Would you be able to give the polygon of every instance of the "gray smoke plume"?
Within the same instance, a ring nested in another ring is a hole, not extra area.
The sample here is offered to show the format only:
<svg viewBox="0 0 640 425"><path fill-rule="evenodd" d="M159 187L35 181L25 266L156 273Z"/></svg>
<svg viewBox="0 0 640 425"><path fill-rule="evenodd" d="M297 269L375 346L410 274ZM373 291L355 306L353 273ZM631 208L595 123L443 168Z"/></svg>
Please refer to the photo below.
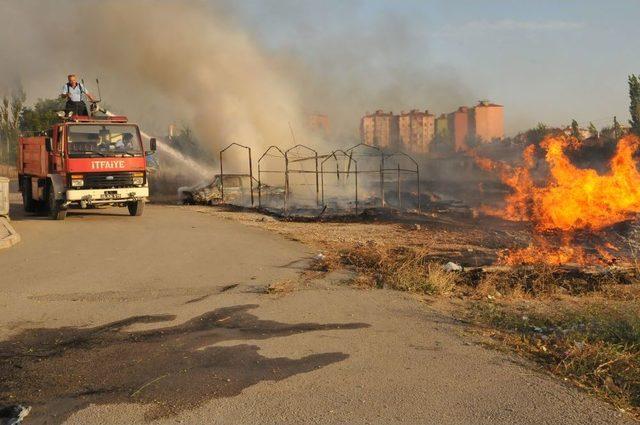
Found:
<svg viewBox="0 0 640 425"><path fill-rule="evenodd" d="M102 91L108 103L157 131L170 122L185 122L193 127L197 135L212 152L233 141L251 145L256 148L290 138L288 123L302 121L299 97L293 85L275 71L275 67L246 33L230 27L224 18L205 3L192 1L175 2L159 1L76 1L64 0L53 2L29 1L2 1L0 23L0 80L8 81L18 76L30 92L45 93L50 97L57 95L66 78L66 74L73 72L85 77L101 75L103 84Z"/></svg>
<svg viewBox="0 0 640 425"><path fill-rule="evenodd" d="M89 90L94 92L93 77L100 76L104 100L117 112L129 115L152 133L165 134L167 123L189 124L203 145L213 155L232 141L252 146L257 158L267 145L291 146L293 128L296 141L318 146L321 142L305 125L308 112L328 113L336 143L322 147L325 151L337 146L344 147L357 139L359 119L363 113L380 108L396 110L427 107L444 112L474 98L457 81L452 70L423 65L429 52L428 46L414 46L411 32L400 18L391 16L372 24L370 29L361 32L345 27L326 32L321 20L300 39L293 34L290 42L267 47L242 9L245 5L260 11L260 3L208 2L197 1L103 0L72 1L0 0L0 85L20 78L31 97L56 97L69 72L86 78ZM305 14L305 2L268 2L261 5L270 12L255 19L298 19ZM357 8L363 4L335 2L332 7Z"/></svg>

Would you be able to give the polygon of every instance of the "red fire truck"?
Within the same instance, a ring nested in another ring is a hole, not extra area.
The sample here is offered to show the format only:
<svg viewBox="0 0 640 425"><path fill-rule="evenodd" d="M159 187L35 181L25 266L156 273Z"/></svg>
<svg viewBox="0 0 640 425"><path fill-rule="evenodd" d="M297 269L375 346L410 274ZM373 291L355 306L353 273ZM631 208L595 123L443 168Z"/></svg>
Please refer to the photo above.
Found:
<svg viewBox="0 0 640 425"><path fill-rule="evenodd" d="M85 208L98 205L126 206L131 216L141 216L149 194L144 147L138 125L129 123L125 116L72 116L53 126L46 136L24 137L19 138L19 186L22 193L24 208L27 212L46 211L51 219L63 220L70 205ZM156 139L150 138L150 151L156 151Z"/></svg>

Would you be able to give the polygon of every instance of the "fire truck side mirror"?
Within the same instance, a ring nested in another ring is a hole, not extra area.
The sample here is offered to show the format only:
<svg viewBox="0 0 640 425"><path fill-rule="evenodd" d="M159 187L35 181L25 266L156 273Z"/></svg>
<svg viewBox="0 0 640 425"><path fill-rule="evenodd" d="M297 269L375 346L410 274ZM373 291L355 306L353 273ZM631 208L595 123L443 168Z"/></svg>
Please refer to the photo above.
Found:
<svg viewBox="0 0 640 425"><path fill-rule="evenodd" d="M52 138L50 137L46 137L45 140L45 148L47 152L51 152L53 151Z"/></svg>
<svg viewBox="0 0 640 425"><path fill-rule="evenodd" d="M157 143L156 138L150 138L150 142L149 140L150 146L150 150L153 152L155 152L157 148Z"/></svg>

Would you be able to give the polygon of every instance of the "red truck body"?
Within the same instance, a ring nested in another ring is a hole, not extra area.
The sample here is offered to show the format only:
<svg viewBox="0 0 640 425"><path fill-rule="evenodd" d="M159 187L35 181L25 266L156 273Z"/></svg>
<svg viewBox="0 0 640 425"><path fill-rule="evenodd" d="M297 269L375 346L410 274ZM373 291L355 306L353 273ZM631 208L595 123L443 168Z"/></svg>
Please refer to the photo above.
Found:
<svg viewBox="0 0 640 425"><path fill-rule="evenodd" d="M141 215L148 193L148 186L145 153L138 125L128 123L126 117L89 117L75 116L52 127L47 136L23 137L19 139L18 171L20 189L22 193L25 210L29 212L47 211L52 219L64 219L69 206L89 207L101 204L127 206L131 215ZM155 150L155 139L151 139L152 150Z"/></svg>

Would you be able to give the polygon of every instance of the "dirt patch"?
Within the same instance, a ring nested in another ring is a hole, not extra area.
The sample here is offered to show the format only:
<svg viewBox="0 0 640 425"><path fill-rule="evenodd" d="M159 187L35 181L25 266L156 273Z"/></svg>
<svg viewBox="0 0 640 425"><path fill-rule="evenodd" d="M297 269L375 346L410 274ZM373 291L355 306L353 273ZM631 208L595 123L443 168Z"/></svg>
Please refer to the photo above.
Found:
<svg viewBox="0 0 640 425"><path fill-rule="evenodd" d="M363 328L369 325L361 323L329 324L306 323L288 324L259 319L248 312L257 305L243 305L218 309L194 318L179 325L144 331L125 331L127 327L137 324L166 322L176 319L171 315L136 316L102 326L86 329L69 327L54 329L35 329L27 330L7 341L0 342L0 403L5 404L23 403L34 406L30 420L34 423L61 424L74 412L92 404L135 403L148 404L147 420L170 415L196 407L211 399L238 395L244 389L265 380L278 381L296 374L308 372L346 359L349 355L339 352L315 354L296 359L263 357L258 352L259 346L243 344L227 347L215 346L223 340L258 340L286 336L303 332Z"/></svg>
<svg viewBox="0 0 640 425"><path fill-rule="evenodd" d="M526 247L531 241L530 226L526 223L509 222L489 217L476 217L466 214L456 214L449 211L440 212L436 210L427 213L398 216L389 216L359 217L353 221L298 222L281 220L252 211L229 211L222 207L179 207L189 209L197 212L240 222L253 227L257 227L278 233L292 240L300 241L316 249L324 254L329 262L339 260L340 251L356 249L365 246L373 246L383 250L400 247L421 249L431 261L453 261L466 266L476 266L492 264L497 260L503 250L515 247Z"/></svg>

